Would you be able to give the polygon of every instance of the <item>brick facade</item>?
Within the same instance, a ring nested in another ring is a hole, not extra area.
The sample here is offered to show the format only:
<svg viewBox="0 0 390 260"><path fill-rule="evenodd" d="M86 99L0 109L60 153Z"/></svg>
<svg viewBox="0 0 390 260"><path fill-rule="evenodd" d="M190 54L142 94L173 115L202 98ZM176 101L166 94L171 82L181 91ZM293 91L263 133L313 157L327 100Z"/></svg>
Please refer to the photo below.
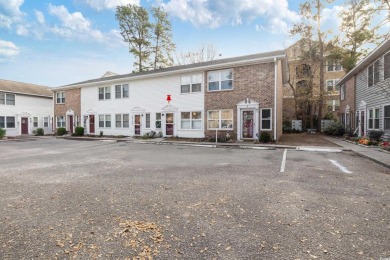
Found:
<svg viewBox="0 0 390 260"><path fill-rule="evenodd" d="M319 71L319 67L317 63L311 63L308 61L303 62L300 58L301 53L300 50L300 41L287 49L288 69L290 83L291 83L295 89L297 82L309 79L304 77L299 77L296 72L296 70L299 65L306 64L310 66L314 75L314 87L313 92L315 96L318 96L320 92L319 85L320 85L319 78L320 78ZM329 110L327 103L328 100L339 100L339 91L327 92L327 80L338 80L342 78L345 74L344 70L338 71L327 71L326 60L324 66L324 89L326 96L323 103L323 116L325 116L330 112L333 116L333 118L338 119L340 113L337 107L335 111ZM291 120L296 119L295 100L293 92L290 86L286 85L283 89L283 120L287 122L291 122ZM318 114L318 104L315 109L314 114ZM330 53L325 53L325 56L329 54Z"/></svg>
<svg viewBox="0 0 390 260"><path fill-rule="evenodd" d="M68 132L70 129L70 122L68 122L67 111L71 110L74 112L73 121L73 129L77 126L81 124L81 99L80 92L81 94L80 88L75 88L77 89L68 89L54 92L54 100L55 98L54 107L54 129L58 128L57 127L57 117L60 116L64 116L66 123L66 128ZM57 104L56 96L56 92L63 92L61 91L65 92L65 103L63 104Z"/></svg>
<svg viewBox="0 0 390 260"><path fill-rule="evenodd" d="M204 121L205 136L214 136L216 131L207 129L207 110L232 109L233 111L233 135L237 135L237 104L248 98L259 103L259 110L262 108L272 108L272 131L269 131L273 137L274 122L275 118L274 117L275 111L274 111L275 63L273 62L229 68L225 69L233 69L233 90L219 91L207 91L207 72L205 79L205 123ZM222 130L218 130L222 132L227 132Z"/></svg>

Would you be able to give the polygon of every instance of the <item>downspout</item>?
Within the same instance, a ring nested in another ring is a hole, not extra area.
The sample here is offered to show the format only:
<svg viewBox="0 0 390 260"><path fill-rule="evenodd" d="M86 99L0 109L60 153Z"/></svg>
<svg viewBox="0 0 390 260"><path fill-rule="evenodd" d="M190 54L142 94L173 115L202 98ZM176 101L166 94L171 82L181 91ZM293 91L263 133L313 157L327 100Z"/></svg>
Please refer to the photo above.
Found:
<svg viewBox="0 0 390 260"><path fill-rule="evenodd" d="M277 64L277 60L275 56L274 61L275 65L274 74L274 82L275 80L274 87L274 138L277 142L277 128L276 130L277 124L277 71L278 73Z"/></svg>

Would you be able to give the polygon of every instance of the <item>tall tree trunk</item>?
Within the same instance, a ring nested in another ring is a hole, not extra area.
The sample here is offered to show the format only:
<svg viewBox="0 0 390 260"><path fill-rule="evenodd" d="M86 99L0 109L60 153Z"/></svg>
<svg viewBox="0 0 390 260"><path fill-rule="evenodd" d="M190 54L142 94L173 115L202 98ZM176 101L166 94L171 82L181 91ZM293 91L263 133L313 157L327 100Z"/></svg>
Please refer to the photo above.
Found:
<svg viewBox="0 0 390 260"><path fill-rule="evenodd" d="M320 0L317 0L317 14L318 18L317 23L318 28L317 28L319 47L319 73L320 78L319 91L320 89L318 116L317 127L317 131L321 133L321 123L323 111L323 106L324 86L324 48L322 39L321 26L321 5Z"/></svg>

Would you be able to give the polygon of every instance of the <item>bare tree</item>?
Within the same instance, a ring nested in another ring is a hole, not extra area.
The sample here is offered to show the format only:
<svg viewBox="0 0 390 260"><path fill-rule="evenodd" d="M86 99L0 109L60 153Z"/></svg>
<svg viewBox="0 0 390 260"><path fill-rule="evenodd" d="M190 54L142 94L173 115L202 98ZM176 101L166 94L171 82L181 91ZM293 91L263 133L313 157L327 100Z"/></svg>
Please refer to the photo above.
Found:
<svg viewBox="0 0 390 260"><path fill-rule="evenodd" d="M218 52L216 48L213 44L202 44L202 45L197 48L197 49L179 53L176 53L176 64L179 65L191 64L196 63L215 60L218 56L222 56L217 54Z"/></svg>

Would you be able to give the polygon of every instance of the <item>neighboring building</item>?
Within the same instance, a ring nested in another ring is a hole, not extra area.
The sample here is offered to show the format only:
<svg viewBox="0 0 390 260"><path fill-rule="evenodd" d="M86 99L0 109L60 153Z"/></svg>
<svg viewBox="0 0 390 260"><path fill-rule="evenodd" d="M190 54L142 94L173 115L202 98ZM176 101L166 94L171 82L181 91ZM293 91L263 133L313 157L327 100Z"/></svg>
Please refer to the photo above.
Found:
<svg viewBox="0 0 390 260"><path fill-rule="evenodd" d="M300 40L286 49L286 53L288 65L289 81L295 91L295 97L294 92L288 84L284 87L283 96L283 116L285 121L291 122L291 120L298 119L308 122L308 118L311 113L318 116L318 104L312 106L307 102L310 91L307 87L311 78L313 81L313 100L317 99L320 93L319 84L319 63L308 61L302 61L302 49L308 48L307 44L304 40ZM324 85L325 97L323 111L323 117L330 116L334 118L338 118L338 112L340 104L339 99L339 89L336 82L346 74L340 64L328 58L330 53L329 51L325 52ZM303 126L304 130L307 126Z"/></svg>
<svg viewBox="0 0 390 260"><path fill-rule="evenodd" d="M86 134L98 134L102 131L104 135L141 136L148 132L154 131L159 132L164 136L175 136L189 138L202 138L208 135L215 135L216 130L220 135L235 134L238 140L247 139L255 139L259 131L269 131L276 140L282 134L282 91L284 64L284 50L265 53L172 67L146 72L109 76L60 87L54 90L55 96L64 97L65 101L55 102L55 114L57 121L69 131L74 130L70 126L83 125ZM170 103L166 101L168 94L171 99ZM79 120L75 119L80 116Z"/></svg>
<svg viewBox="0 0 390 260"><path fill-rule="evenodd" d="M390 38L381 44L360 62L346 75L341 79L338 83L342 90L340 94L341 103L343 104L340 111L341 120L346 127L349 122L352 128L355 128L359 136L366 136L368 131L373 130L384 130L386 135L390 136Z"/></svg>
<svg viewBox="0 0 390 260"><path fill-rule="evenodd" d="M53 101L53 97L51 92L48 87L25 83L4 80L0 80L0 128L6 129L6 136L15 136L25 134L31 134L38 128L43 128L45 133L52 133Z"/></svg>

